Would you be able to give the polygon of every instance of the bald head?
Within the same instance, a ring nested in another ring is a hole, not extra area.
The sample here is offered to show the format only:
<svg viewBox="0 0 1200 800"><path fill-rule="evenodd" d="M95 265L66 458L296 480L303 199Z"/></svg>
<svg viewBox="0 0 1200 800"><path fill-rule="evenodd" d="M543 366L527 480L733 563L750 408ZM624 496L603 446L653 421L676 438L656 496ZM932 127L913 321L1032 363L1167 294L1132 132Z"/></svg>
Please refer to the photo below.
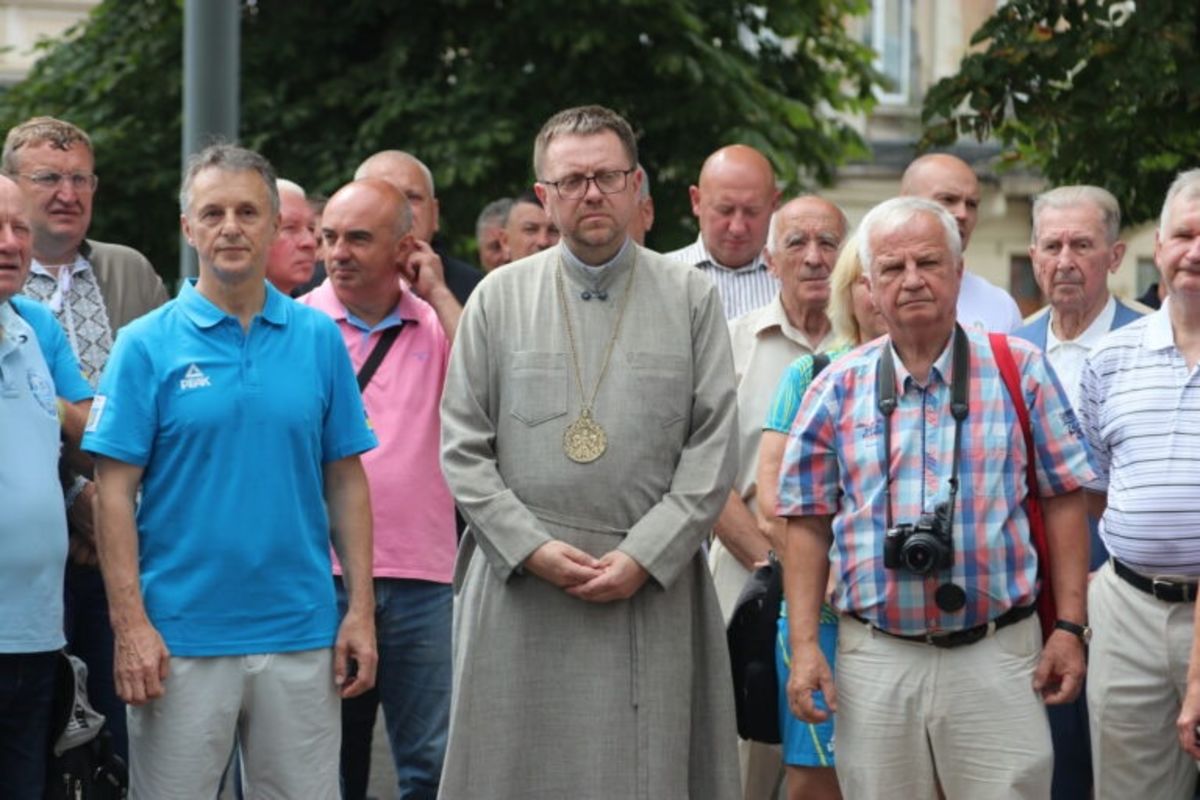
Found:
<svg viewBox="0 0 1200 800"><path fill-rule="evenodd" d="M698 184L690 187L692 210L698 219L704 244L709 253L721 266L739 268L750 265L761 252L766 244L769 219L779 197L772 165L759 151L744 145L730 145L715 152L707 158L702 167Z"/></svg>
<svg viewBox="0 0 1200 800"><path fill-rule="evenodd" d="M420 241L430 242L438 227L439 210L431 171L425 164L411 154L397 150L386 150L375 153L360 164L354 175L355 181L367 178L381 179L389 183L405 196L411 209L413 220L412 234Z"/></svg>
<svg viewBox="0 0 1200 800"><path fill-rule="evenodd" d="M395 187L383 179L365 178L343 186L329 199L322 217L323 234L326 244L326 268L336 296L353 313L372 324L395 308L401 292L398 276L414 245L408 231L407 200Z"/></svg>
<svg viewBox="0 0 1200 800"><path fill-rule="evenodd" d="M831 235L837 249L845 238L849 228L848 221L840 208L834 204L816 195L805 195L791 200L780 207L772 216L770 222L767 249L773 253L777 253L786 246L786 232L803 221L811 221L817 224L822 232Z"/></svg>
<svg viewBox="0 0 1200 800"><path fill-rule="evenodd" d="M939 153L923 156L913 161L906 170L901 181L901 195L925 198L941 205L954 217L965 250L977 221L980 198L979 182L972 168L964 161L952 155Z"/></svg>
<svg viewBox="0 0 1200 800"><path fill-rule="evenodd" d="M411 211L406 197L390 182L380 178L367 177L355 180L339 188L326 203L325 214L331 209L341 210L343 206L355 207L355 213L349 215L357 221L363 215L362 211L370 211L373 222L375 217L379 218L381 227L390 226L393 235L398 238L410 233L413 222Z"/></svg>

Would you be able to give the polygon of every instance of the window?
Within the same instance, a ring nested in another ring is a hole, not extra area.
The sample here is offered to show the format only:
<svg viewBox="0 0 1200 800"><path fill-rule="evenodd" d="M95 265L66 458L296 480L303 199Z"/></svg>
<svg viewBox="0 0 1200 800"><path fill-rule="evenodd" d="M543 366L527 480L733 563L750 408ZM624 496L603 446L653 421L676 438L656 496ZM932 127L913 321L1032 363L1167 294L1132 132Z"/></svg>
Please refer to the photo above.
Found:
<svg viewBox="0 0 1200 800"><path fill-rule="evenodd" d="M1160 278L1160 274L1156 265L1152 257L1139 257L1137 263L1136 286L1136 291L1139 296L1143 294L1152 285L1157 283Z"/></svg>
<svg viewBox="0 0 1200 800"><path fill-rule="evenodd" d="M884 103L905 104L910 100L911 40L911 20L912 0L872 0L865 41L877 52L876 67L889 78L891 86L879 91L879 100Z"/></svg>
<svg viewBox="0 0 1200 800"><path fill-rule="evenodd" d="M1028 255L1010 255L1009 284L1011 288L1011 294L1018 306L1023 317L1030 315L1040 309L1045 303L1044 299L1035 277L1031 260Z"/></svg>

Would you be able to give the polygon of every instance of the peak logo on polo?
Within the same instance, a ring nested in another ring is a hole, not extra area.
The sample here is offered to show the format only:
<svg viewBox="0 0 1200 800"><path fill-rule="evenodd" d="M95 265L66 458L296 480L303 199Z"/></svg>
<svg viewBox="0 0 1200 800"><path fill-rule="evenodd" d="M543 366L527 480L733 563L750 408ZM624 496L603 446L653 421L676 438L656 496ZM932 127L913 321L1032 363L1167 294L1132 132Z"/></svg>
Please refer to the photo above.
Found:
<svg viewBox="0 0 1200 800"><path fill-rule="evenodd" d="M212 386L209 377L201 371L199 367L193 363L188 368L184 376L180 381L180 389L185 391Z"/></svg>

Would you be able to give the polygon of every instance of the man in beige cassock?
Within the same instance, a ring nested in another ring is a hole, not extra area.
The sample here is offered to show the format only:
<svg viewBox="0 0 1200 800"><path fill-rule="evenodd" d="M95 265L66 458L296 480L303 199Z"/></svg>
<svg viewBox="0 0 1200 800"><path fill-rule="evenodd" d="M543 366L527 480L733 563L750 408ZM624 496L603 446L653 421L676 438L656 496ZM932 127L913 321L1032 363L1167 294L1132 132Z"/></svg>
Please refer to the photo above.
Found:
<svg viewBox="0 0 1200 800"><path fill-rule="evenodd" d="M635 245L626 235L640 184L635 140L627 122L611 110L590 106L560 111L545 124L534 145L535 189L563 235L559 245L529 258L522 269L493 271L481 284L462 314L443 397L442 468L468 523L456 569L454 698L441 798L722 800L739 796L731 681L721 616L699 546L717 517L735 475L736 402L729 343L719 297L704 274Z"/></svg>

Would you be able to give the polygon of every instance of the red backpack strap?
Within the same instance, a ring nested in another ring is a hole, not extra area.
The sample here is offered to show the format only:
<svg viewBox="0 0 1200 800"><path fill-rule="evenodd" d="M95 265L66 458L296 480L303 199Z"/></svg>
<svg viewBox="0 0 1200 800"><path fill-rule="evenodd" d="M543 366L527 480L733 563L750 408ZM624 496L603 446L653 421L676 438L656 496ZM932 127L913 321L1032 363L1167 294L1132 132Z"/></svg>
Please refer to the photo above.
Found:
<svg viewBox="0 0 1200 800"><path fill-rule="evenodd" d="M1026 467L1027 495L1024 505L1029 521L1031 539L1038 557L1038 577L1041 585L1037 600L1038 613L1042 626L1043 641L1053 632L1057 614L1050 574L1050 554L1038 490L1035 461L1036 457L1029 414L1021 387L1020 374L1008 343L1008 337L1001 333L990 333L989 338L995 361L1017 415L1022 431L1026 449Z"/></svg>

